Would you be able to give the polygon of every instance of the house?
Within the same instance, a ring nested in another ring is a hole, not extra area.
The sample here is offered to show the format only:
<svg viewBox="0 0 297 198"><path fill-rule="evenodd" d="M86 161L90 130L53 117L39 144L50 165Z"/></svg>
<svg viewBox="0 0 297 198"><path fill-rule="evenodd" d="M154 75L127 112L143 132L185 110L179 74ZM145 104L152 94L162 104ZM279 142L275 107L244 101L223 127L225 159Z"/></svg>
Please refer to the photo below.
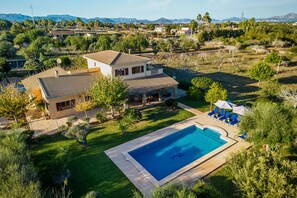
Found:
<svg viewBox="0 0 297 198"><path fill-rule="evenodd" d="M88 65L88 70L84 72L75 72L69 73L59 68L54 68L45 72L53 75L38 74L27 79L23 80L25 87L27 87L31 90L36 90L33 94L37 92L45 103L46 110L52 119L73 115L77 112L74 109L75 105L89 100L88 90L91 88L94 78L101 75L107 76L118 77L122 78L127 83L129 91L129 103L132 104L145 105L149 102L155 101L160 103L164 98L171 97L175 97L178 83L174 79L163 73L163 69L153 67L149 64L150 60L147 58L114 51L104 51L100 52L82 56L87 59ZM31 81L30 85L28 87L28 81Z"/></svg>
<svg viewBox="0 0 297 198"><path fill-rule="evenodd" d="M158 33L164 33L165 31L165 27L155 27L154 31Z"/></svg>
<svg viewBox="0 0 297 198"><path fill-rule="evenodd" d="M191 31L189 27L182 27L178 32L177 30L177 35L190 35L191 33Z"/></svg>
<svg viewBox="0 0 297 198"><path fill-rule="evenodd" d="M21 82L24 86L27 92L31 98L36 97L34 98L38 101L42 100L41 90L37 79L41 78L52 77L58 74L62 75L66 75L68 74L67 71L66 71L60 67L55 67L48 70L41 72L37 74L24 79Z"/></svg>

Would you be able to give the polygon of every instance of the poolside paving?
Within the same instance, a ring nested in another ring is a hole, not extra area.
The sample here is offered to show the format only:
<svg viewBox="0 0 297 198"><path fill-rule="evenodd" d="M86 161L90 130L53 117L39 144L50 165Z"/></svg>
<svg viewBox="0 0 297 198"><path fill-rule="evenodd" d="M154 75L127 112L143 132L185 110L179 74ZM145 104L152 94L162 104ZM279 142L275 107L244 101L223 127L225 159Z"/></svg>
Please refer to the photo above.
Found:
<svg viewBox="0 0 297 198"><path fill-rule="evenodd" d="M235 135L240 131L237 127L229 125L216 119L209 117L207 113L203 113L197 110L182 104L179 104L179 106L195 114L196 116L146 135L105 151L106 155L108 156L136 187L142 193L149 197L153 189L170 181L171 182L182 183L188 185L192 184L206 176L220 167L229 160L232 153L237 153L250 147L251 145ZM216 149L214 153L205 155L205 160L197 162L194 167L184 172L174 173L167 180L160 183L156 182L148 172L138 164L134 162L132 158L127 152L131 150L166 136L190 125L195 124L199 126L214 127L226 133L225 135L230 143L228 146Z"/></svg>

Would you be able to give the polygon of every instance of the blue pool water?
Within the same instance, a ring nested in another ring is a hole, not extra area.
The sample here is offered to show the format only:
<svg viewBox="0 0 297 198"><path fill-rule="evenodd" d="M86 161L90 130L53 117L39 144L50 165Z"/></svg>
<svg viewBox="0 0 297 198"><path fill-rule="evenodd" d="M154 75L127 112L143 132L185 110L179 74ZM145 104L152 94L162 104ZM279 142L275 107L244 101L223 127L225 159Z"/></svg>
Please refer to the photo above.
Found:
<svg viewBox="0 0 297 198"><path fill-rule="evenodd" d="M220 138L220 133L214 130L207 128L203 130L193 125L189 127L170 135L148 144L129 152L130 155L141 165L157 180L161 180L176 171L216 149L221 146L228 142Z"/></svg>

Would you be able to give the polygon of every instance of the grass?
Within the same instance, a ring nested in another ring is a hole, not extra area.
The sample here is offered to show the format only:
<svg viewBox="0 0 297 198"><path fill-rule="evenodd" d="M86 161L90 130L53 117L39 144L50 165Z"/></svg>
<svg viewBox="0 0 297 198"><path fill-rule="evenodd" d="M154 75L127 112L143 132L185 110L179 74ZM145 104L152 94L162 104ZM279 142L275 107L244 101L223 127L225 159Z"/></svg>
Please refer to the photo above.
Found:
<svg viewBox="0 0 297 198"><path fill-rule="evenodd" d="M169 112L161 106L157 106L142 110L143 120L134 127L130 128L128 134L124 136L120 135L120 131L118 130L116 121L109 121L93 129L88 136L88 145L86 149L83 148L73 140L69 140L61 135L57 135L41 138L38 143L31 150L31 155L35 165L38 169L41 176L41 180L44 188L50 188L50 179L48 167L56 157L58 147L68 147L69 151L70 161L68 167L71 172L71 176L69 180L69 186L73 197L81 197L90 191L97 191L104 197L132 197L132 190L136 189L133 185L105 154L104 151L128 141L144 135L177 122L184 120L193 116L194 115L184 110L178 109L172 112Z"/></svg>
<svg viewBox="0 0 297 198"><path fill-rule="evenodd" d="M209 103L208 103L203 100L196 101L194 100L188 96L185 96L180 98L179 97L178 102L179 102L196 109L203 112L209 111Z"/></svg>
<svg viewBox="0 0 297 198"><path fill-rule="evenodd" d="M242 197L239 195L239 191L238 193L237 188L232 181L232 179L230 175L230 173L228 173L224 167L222 167L205 178L210 181L211 186L220 192L222 196L222 198L229 198Z"/></svg>

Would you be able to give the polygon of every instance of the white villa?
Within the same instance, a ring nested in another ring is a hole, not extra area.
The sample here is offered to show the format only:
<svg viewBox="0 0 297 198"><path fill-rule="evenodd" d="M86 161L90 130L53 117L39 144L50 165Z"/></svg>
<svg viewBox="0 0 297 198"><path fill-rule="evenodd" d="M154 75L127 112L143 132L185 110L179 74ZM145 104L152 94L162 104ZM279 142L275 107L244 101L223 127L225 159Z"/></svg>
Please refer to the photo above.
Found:
<svg viewBox="0 0 297 198"><path fill-rule="evenodd" d="M40 93L41 98L45 103L46 109L51 118L54 119L72 115L76 113L74 109L75 105L81 102L84 102L90 99L87 93L92 85L94 77L100 75L123 78L128 85L130 94L129 103L134 104L146 105L149 102L162 102L163 98L176 97L176 93L178 82L167 75L163 73L163 69L152 67L149 63L150 59L142 57L114 51L103 51L101 52L84 55L83 57L87 59L88 65L88 70L81 72L76 72L68 73L63 69L58 67L35 75L23 80L23 83L26 89L32 94L36 94Z"/></svg>

